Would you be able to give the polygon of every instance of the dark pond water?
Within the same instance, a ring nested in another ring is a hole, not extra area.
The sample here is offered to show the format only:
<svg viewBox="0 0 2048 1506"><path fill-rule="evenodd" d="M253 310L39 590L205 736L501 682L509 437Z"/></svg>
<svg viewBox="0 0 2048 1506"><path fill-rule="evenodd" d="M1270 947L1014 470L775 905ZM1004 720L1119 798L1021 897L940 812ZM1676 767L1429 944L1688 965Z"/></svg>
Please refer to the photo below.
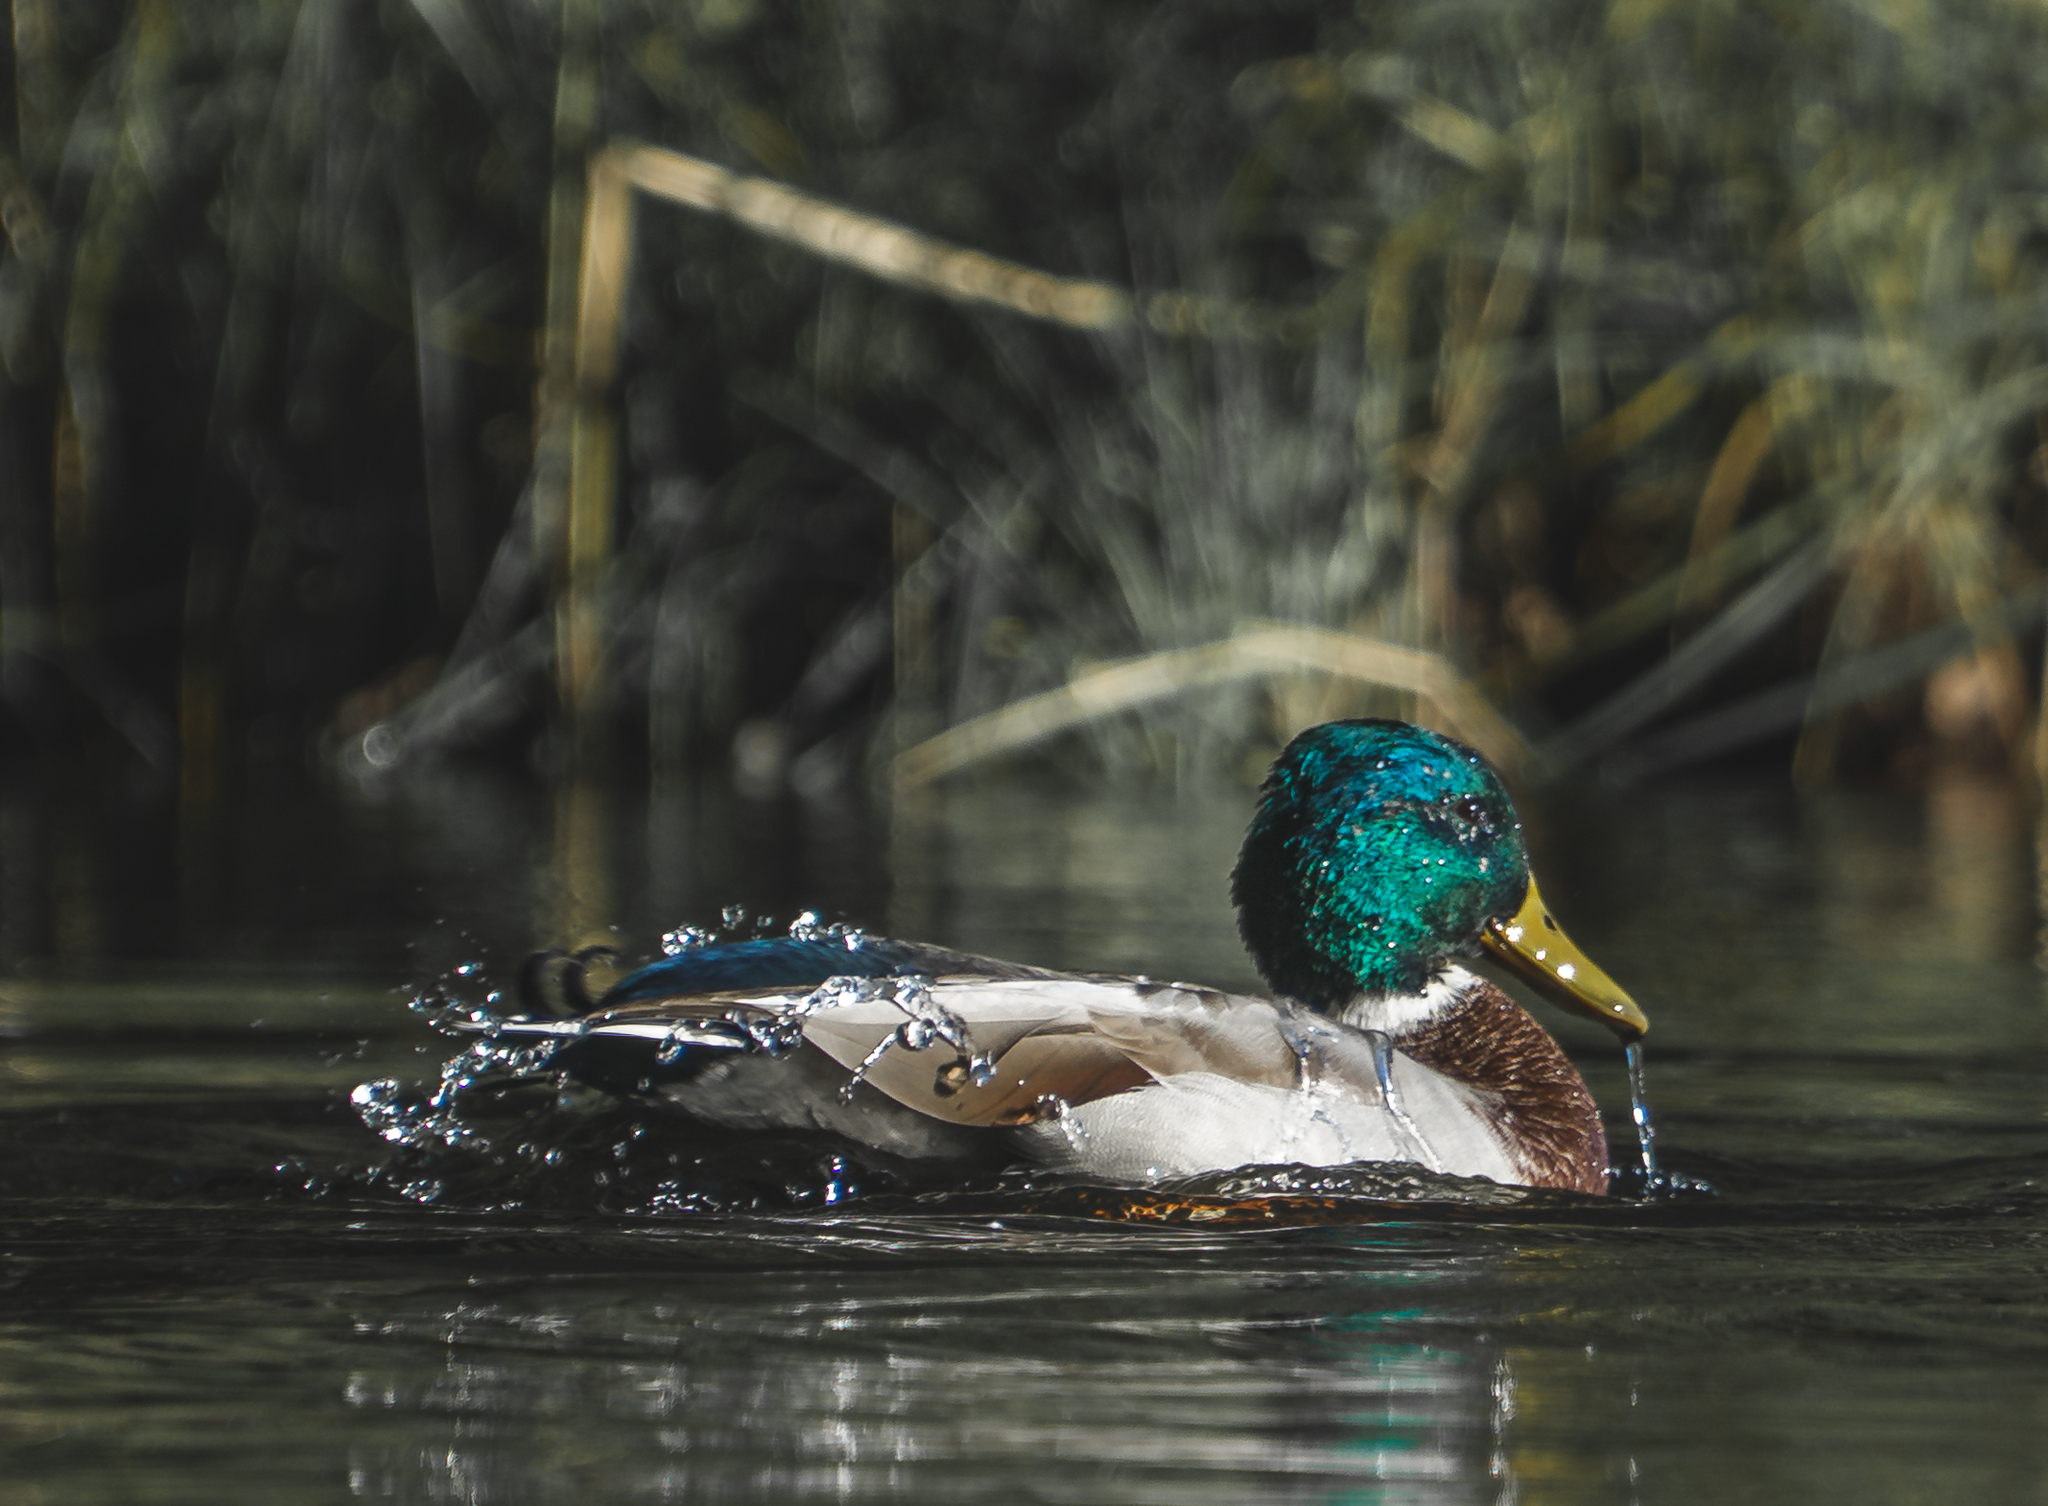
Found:
<svg viewBox="0 0 2048 1506"><path fill-rule="evenodd" d="M1668 1164L1718 1192L1660 1203L1550 1199L1510 1206L1338 1205L1266 1228L1106 1220L1114 1199L997 1191L937 1200L813 1144L735 1148L592 1101L508 1097L481 1118L488 1150L408 1151L370 1135L347 1100L370 1077L431 1078L446 1049L404 1007L410 986L468 958L500 970L530 945L616 934L635 949L732 901L786 917L805 906L895 932L1036 961L1251 985L1226 909L1225 876L1249 801L968 789L886 818L838 804L751 805L720 794L542 796L473 776L372 793L246 793L213 812L153 813L19 794L0 814L0 1497L9 1502L864 1500L1108 1502L2036 1502L2048 1498L2048 1057L2035 815L2007 788L1954 778L1925 795L1792 797L1746 786L1548 800L1529 812L1545 892L1588 951L1633 988L1654 1019L1650 1078ZM1624 1151L1627 1097L1614 1045L1545 1013L1581 1061Z"/></svg>

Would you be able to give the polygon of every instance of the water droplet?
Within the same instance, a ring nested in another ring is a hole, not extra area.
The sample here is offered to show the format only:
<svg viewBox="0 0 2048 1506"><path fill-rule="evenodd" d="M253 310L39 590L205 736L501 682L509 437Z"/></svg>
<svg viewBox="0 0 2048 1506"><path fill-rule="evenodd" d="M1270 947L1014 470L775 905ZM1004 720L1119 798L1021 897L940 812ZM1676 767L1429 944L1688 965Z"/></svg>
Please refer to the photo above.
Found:
<svg viewBox="0 0 2048 1506"><path fill-rule="evenodd" d="M660 943L665 956L672 957L708 946L716 938L711 931L688 925L682 925L661 934Z"/></svg>

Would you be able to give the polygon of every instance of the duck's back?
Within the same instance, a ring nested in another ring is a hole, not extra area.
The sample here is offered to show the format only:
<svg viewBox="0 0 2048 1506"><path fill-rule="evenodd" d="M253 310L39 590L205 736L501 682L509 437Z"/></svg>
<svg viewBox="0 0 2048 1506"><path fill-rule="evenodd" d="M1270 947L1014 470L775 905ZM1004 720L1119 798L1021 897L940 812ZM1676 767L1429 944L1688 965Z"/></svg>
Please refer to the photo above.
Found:
<svg viewBox="0 0 2048 1506"><path fill-rule="evenodd" d="M600 1010L628 1004L733 991L809 990L837 977L869 978L960 975L996 978L1059 977L1051 971L924 944L849 932L808 937L773 937L685 949L629 974L597 1001Z"/></svg>

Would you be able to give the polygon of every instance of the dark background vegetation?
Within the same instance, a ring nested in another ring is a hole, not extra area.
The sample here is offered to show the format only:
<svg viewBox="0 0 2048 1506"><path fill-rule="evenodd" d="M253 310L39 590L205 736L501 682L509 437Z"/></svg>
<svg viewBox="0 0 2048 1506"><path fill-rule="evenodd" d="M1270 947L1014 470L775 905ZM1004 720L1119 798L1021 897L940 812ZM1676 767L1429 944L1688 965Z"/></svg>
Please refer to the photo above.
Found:
<svg viewBox="0 0 2048 1506"><path fill-rule="evenodd" d="M2019 4L1710 3L956 3L927 0L13 0L1 147L0 742L19 772L104 777L200 797L256 767L342 764L408 715L407 758L499 758L551 775L566 766L546 616L562 575L545 522L545 359L592 149L627 138L668 146L1033 268L1210 301L1210 321L1088 336L890 286L673 205L640 206L622 378L618 549L606 594L609 756L654 771L738 762L756 784L832 788L909 742L1114 658L1214 641L1257 619L1318 625L1442 652L1536 740L1542 768L1648 772L1711 756L1790 757L1802 778L1915 774L1938 757L2031 761L2039 658L2025 647L2047 545L2042 448L2048 16ZM1417 703L1304 674L1158 703L1051 746L1053 755L1182 778L1239 773L1309 719Z"/></svg>

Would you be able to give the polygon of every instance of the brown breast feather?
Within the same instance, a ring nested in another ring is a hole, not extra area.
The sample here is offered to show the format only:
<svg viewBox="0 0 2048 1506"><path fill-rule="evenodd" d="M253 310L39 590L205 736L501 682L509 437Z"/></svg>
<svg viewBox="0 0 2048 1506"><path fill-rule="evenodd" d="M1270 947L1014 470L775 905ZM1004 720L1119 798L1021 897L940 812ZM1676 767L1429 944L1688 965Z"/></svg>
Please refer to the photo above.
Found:
<svg viewBox="0 0 2048 1506"><path fill-rule="evenodd" d="M1497 1133L1532 1185L1604 1194L1608 1179L1608 1153L1597 1105L1562 1049L1527 1011L1483 978L1453 1007L1393 1038L1394 1047L1417 1063L1476 1091L1485 1102Z"/></svg>

